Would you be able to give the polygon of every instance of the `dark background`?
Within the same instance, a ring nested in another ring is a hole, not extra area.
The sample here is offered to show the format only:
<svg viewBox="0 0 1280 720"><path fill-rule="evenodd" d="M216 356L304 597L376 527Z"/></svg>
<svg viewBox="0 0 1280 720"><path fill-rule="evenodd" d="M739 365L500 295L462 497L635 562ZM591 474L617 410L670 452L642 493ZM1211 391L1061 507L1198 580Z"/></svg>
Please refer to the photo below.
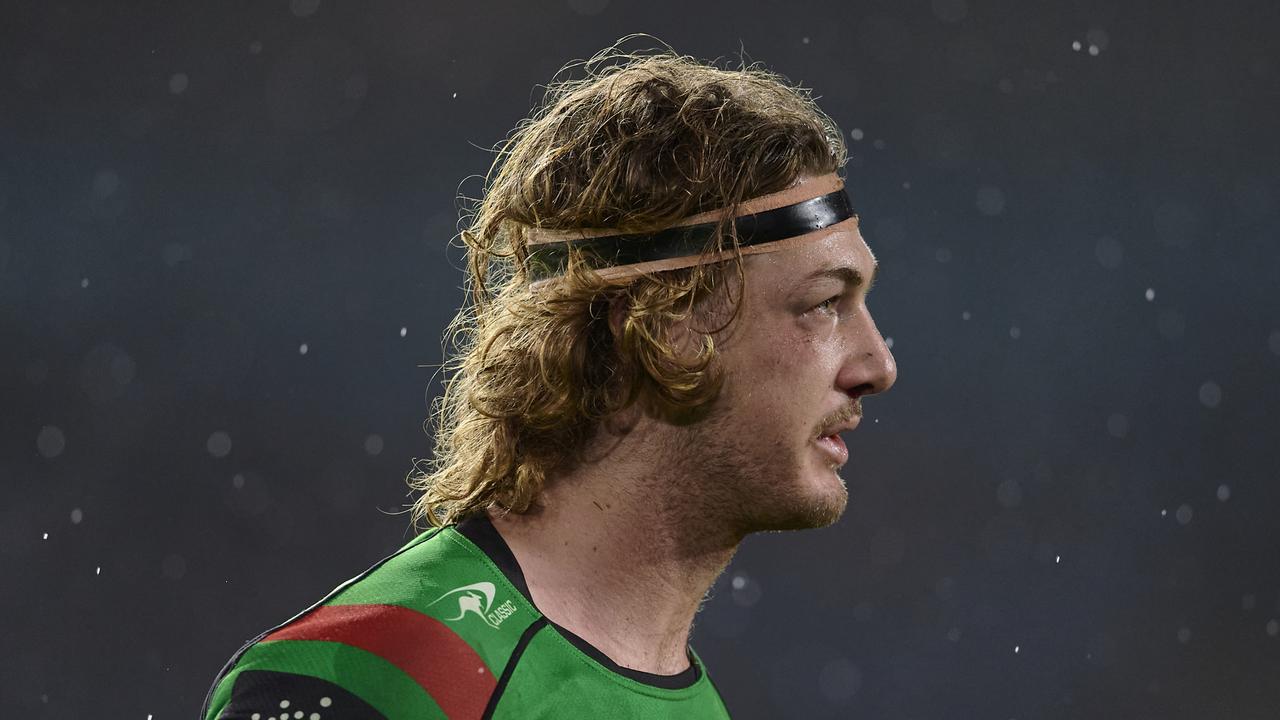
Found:
<svg viewBox="0 0 1280 720"><path fill-rule="evenodd" d="M557 69L636 31L652 33L681 52L736 68L741 52L812 90L849 138L848 189L883 268L870 304L900 363L897 386L866 402L866 420L851 440L849 513L829 530L748 538L696 621L694 639L736 718L1274 718L1280 715L1280 421L1280 257L1279 12L1275 3L964 1L707 4L597 0L537 3L292 1L240 3L4 3L0 51L0 582L0 717L193 718L222 663L247 639L290 616L408 540L404 476L431 451L423 426L437 383L441 331L461 300L461 251L452 247L460 195L478 197L496 145L529 110Z"/></svg>

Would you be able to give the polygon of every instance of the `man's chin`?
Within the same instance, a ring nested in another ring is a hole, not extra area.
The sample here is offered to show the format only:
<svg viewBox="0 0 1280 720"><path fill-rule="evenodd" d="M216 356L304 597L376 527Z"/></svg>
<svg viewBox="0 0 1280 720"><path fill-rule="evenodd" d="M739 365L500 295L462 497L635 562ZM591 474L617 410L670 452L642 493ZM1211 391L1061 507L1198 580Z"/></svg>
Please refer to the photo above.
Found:
<svg viewBox="0 0 1280 720"><path fill-rule="evenodd" d="M798 516L800 523L793 529L813 529L827 527L837 522L844 513L847 506L848 498L847 490L841 485L838 492L835 496L818 500L806 508L806 512Z"/></svg>
<svg viewBox="0 0 1280 720"><path fill-rule="evenodd" d="M759 532L816 529L833 525L843 514L848 504L848 493L841 479L838 484L814 489L807 497L793 496L768 508L762 508L762 512L749 523L749 532Z"/></svg>

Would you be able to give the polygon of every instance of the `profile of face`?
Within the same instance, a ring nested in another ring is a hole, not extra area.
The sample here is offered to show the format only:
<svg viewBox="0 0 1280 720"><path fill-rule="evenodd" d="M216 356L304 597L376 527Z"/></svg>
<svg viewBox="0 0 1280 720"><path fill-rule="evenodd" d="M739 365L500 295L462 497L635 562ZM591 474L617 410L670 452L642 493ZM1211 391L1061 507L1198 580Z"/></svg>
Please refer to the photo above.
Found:
<svg viewBox="0 0 1280 720"><path fill-rule="evenodd" d="M859 232L854 218L810 234L784 249L744 257L744 286L738 318L724 331L713 335L725 381L721 394L703 420L674 429L676 455L669 459L685 467L698 486L684 496L739 535L760 531L823 527L836 521L844 511L849 496L840 472L848 460L848 451L838 433L852 430L861 417L861 396L887 391L896 380L896 364L865 303L878 264Z"/></svg>

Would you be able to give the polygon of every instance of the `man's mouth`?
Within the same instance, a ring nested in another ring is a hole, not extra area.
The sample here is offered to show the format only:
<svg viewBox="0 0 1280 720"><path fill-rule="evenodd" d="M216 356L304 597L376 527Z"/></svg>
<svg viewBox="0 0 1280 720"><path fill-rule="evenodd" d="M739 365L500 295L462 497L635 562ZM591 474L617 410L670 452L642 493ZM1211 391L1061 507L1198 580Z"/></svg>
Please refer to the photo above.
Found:
<svg viewBox="0 0 1280 720"><path fill-rule="evenodd" d="M837 434L820 437L815 442L823 452L839 465L844 465L848 459L848 450L842 438Z"/></svg>

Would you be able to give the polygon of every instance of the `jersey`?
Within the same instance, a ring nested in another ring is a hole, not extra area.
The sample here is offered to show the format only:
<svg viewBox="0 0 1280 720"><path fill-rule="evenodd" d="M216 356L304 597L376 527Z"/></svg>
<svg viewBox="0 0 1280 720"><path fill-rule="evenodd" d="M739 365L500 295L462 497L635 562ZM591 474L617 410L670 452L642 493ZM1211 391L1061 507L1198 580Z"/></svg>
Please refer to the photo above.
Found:
<svg viewBox="0 0 1280 720"><path fill-rule="evenodd" d="M246 643L218 674L201 710L203 720L519 720L586 718L711 720L729 717L727 709L692 646L687 647L691 667L676 675L656 675L619 666L588 642L543 616L533 603L524 576L511 551L487 517L483 515L423 533L363 573L338 586L316 604Z"/></svg>

